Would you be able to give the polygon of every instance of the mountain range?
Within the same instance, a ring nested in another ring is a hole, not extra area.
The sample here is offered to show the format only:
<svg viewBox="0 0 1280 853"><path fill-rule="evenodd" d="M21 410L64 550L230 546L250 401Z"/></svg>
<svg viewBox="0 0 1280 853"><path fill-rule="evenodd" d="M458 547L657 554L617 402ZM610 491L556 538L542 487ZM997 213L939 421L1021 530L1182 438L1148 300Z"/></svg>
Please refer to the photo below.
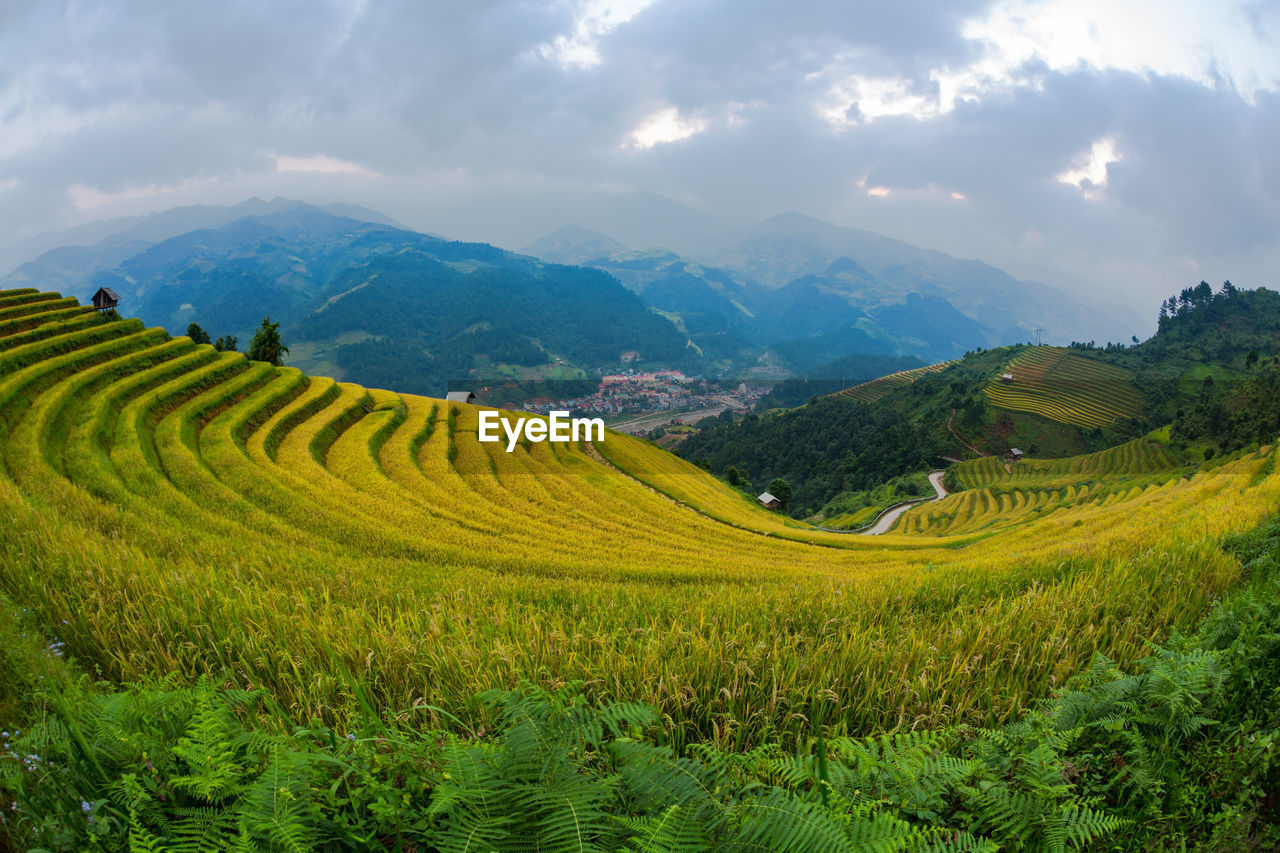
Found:
<svg viewBox="0 0 1280 853"><path fill-rule="evenodd" d="M569 225L520 250L550 260L604 268L656 306L682 315L696 301L696 310L784 345L794 367L795 349L822 352L809 366L856 351L914 355L934 360L952 357L969 349L1036 339L1038 329L1044 339L1065 343L1077 339L1127 340L1142 323L1125 309L1085 305L1049 285L1015 279L1002 270L979 261L964 260L867 231L839 226L789 211L750 227L728 232L690 251L686 258L660 248L631 252L610 236Z"/></svg>
<svg viewBox="0 0 1280 853"><path fill-rule="evenodd" d="M1032 339L1040 328L1059 338L1103 334L1121 338L1130 329L1124 320L1107 324L1097 311L1046 285L1018 281L995 267L792 213L722 235L683 255L658 246L636 251L606 234L566 225L515 254L484 243L464 243L410 230L374 211L350 205L317 206L285 199L251 200L240 205L178 208L146 217L83 226L60 239L94 241L89 245L58 245L0 278L4 287L37 286L85 299L101 285L116 289L130 313L179 335L194 321L216 336L231 334L244 341L264 315L282 323L293 362L309 371L406 391L438 392L451 380L576 378L622 365L680 367L697 373L771 378L805 373L824 363L856 353L939 361L976 349Z"/></svg>

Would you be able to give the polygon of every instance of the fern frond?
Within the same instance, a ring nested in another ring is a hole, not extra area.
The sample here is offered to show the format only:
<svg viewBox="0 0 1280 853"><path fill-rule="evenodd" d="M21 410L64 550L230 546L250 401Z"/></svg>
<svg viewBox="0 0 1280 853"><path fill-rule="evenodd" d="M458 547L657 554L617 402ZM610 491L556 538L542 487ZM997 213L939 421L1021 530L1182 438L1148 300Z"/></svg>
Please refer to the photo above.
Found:
<svg viewBox="0 0 1280 853"><path fill-rule="evenodd" d="M798 799L782 789L774 788L762 795L744 799L735 810L732 822L736 828L734 842L779 852L839 851L856 849L847 832L847 826L819 804ZM886 815L878 815L870 821L861 822L857 828L860 834L857 849L877 853L889 853L900 849L906 825Z"/></svg>
<svg viewBox="0 0 1280 853"><path fill-rule="evenodd" d="M646 817L617 817L617 822L631 832L631 836L627 840L628 847L638 853L700 853L710 847L710 836L706 827L690 810L677 805L672 805L661 813Z"/></svg>
<svg viewBox="0 0 1280 853"><path fill-rule="evenodd" d="M311 850L315 840L315 812L307 795L308 791L306 776L301 770L301 758L277 746L272 752L264 770L238 801L237 823L255 839L264 839L279 848L295 853Z"/></svg>

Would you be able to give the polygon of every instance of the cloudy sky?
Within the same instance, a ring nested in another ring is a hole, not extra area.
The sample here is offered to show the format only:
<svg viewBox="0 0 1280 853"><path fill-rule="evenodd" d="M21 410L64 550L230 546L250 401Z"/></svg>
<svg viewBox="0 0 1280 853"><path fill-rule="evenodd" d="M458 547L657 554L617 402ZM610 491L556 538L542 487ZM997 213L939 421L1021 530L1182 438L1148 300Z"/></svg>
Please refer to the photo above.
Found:
<svg viewBox="0 0 1280 853"><path fill-rule="evenodd" d="M638 191L668 196L727 228L791 209L995 264L1016 275L1153 312L1162 297L1200 279L1280 287L1280 2L1144 0L901 0L893 3L733 0L338 0L94 3L5 0L0 5L0 245L94 219L204 202L227 203L275 195L366 204L421 229L515 248L575 217Z"/></svg>

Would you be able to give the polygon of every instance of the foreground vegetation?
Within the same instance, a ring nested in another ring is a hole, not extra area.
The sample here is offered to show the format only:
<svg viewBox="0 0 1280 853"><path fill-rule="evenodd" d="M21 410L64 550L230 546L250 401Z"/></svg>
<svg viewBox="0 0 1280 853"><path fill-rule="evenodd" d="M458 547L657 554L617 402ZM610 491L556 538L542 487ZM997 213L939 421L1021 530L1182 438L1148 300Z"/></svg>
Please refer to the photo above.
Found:
<svg viewBox="0 0 1280 853"><path fill-rule="evenodd" d="M230 690L206 678L187 688L169 681L104 693L73 673L28 618L6 605L0 666L6 687L18 686L34 727L9 734L0 758L0 841L43 849L220 850L658 850L755 849L802 851L1072 850L1105 846L1119 850L1272 850L1280 843L1273 793L1280 779L1280 520L1228 541L1226 551L1245 567L1246 584L1207 616L1194 635L1154 648L1128 672L1100 656L1062 691L1021 718L996 728L951 727L861 738L825 735L821 719L795 748L769 743L741 755L701 745L677 751L661 743L658 712L640 703L589 703L575 685L549 692L528 685L482 697L494 709L495 729L463 736L422 726L420 713L380 716L371 707L346 730L290 718L265 691ZM361 683L347 675L347 686L363 698Z"/></svg>

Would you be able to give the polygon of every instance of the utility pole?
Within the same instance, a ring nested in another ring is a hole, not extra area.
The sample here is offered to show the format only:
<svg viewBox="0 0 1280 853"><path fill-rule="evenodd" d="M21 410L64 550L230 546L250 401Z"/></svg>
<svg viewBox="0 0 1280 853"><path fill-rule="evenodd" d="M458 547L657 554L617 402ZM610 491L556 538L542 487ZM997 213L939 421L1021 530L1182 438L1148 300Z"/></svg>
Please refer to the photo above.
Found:
<svg viewBox="0 0 1280 853"><path fill-rule="evenodd" d="M1045 329L1041 328L1035 328L1036 338L1036 345L1039 346L1042 344L1042 335Z"/></svg>

